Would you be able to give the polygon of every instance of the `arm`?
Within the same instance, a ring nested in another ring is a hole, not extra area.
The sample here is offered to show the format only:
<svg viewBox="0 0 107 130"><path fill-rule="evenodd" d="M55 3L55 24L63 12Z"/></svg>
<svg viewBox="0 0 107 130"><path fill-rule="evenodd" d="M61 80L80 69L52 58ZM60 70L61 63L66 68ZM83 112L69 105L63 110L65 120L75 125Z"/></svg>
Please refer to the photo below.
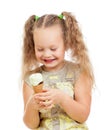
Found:
<svg viewBox="0 0 107 130"><path fill-rule="evenodd" d="M40 121L39 117L39 113L37 107L38 109L37 104L37 103L34 97L35 96L33 91L28 85L24 83L23 86L23 92L24 106L24 113L23 120L27 127L31 128L31 129L39 127L38 126Z"/></svg>
<svg viewBox="0 0 107 130"><path fill-rule="evenodd" d="M86 74L81 74L78 80L75 85L74 90L75 95L75 99L71 99L68 95L62 96L62 98L60 104L60 105L71 118L81 123L83 123L88 117L90 111L91 101L91 89L92 89L90 81L85 75Z"/></svg>

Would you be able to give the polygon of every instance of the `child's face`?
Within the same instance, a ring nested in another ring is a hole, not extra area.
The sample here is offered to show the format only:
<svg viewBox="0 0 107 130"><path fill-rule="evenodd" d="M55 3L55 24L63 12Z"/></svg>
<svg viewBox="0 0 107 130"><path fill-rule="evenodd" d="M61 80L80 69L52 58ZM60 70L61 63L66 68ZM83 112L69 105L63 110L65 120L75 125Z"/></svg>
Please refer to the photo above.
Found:
<svg viewBox="0 0 107 130"><path fill-rule="evenodd" d="M64 42L63 41L62 34L60 26L56 25L51 27L50 27L43 29L45 28L37 29L34 31L34 37L35 49L35 53L37 61L41 63L45 66L45 70L50 71L58 70L59 69L63 66L64 62L65 48Z"/></svg>

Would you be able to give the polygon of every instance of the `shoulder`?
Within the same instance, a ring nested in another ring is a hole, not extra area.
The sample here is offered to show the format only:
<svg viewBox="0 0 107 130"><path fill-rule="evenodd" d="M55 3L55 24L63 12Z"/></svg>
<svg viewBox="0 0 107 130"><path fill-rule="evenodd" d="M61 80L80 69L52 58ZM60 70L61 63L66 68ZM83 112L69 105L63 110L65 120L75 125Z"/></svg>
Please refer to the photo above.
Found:
<svg viewBox="0 0 107 130"><path fill-rule="evenodd" d="M82 70L79 65L70 61L66 61L66 67L69 74L70 72L73 76L74 81L74 85L75 83L78 79L80 75L82 72Z"/></svg>
<svg viewBox="0 0 107 130"><path fill-rule="evenodd" d="M75 71L80 70L80 68L79 64L69 61L66 61L66 67L71 70L72 68L72 72L74 70Z"/></svg>

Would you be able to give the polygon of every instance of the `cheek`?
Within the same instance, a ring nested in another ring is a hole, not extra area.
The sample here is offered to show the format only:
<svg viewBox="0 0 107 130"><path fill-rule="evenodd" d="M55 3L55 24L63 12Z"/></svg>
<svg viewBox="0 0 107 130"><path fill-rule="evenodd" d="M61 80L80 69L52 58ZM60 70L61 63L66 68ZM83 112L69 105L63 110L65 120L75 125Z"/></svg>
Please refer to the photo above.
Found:
<svg viewBox="0 0 107 130"><path fill-rule="evenodd" d="M65 55L65 51L66 50L62 49L58 51L57 54L58 55L62 57Z"/></svg>
<svg viewBox="0 0 107 130"><path fill-rule="evenodd" d="M63 55L65 54L61 51L58 52L54 55L58 58L63 59L65 55Z"/></svg>
<svg viewBox="0 0 107 130"><path fill-rule="evenodd" d="M41 53L37 52L35 52L35 55L38 60L41 56Z"/></svg>

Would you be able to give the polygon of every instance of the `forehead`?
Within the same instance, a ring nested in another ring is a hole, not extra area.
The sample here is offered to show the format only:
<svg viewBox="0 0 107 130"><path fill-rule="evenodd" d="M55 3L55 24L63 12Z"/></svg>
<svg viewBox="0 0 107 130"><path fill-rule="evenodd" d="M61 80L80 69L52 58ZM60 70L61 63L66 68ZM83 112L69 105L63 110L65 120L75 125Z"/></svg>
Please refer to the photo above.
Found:
<svg viewBox="0 0 107 130"><path fill-rule="evenodd" d="M58 41L62 39L62 31L60 26L59 25L55 25L50 27L44 28L37 28L35 29L33 35L34 33L34 41L35 43L46 42L52 42L58 40Z"/></svg>

